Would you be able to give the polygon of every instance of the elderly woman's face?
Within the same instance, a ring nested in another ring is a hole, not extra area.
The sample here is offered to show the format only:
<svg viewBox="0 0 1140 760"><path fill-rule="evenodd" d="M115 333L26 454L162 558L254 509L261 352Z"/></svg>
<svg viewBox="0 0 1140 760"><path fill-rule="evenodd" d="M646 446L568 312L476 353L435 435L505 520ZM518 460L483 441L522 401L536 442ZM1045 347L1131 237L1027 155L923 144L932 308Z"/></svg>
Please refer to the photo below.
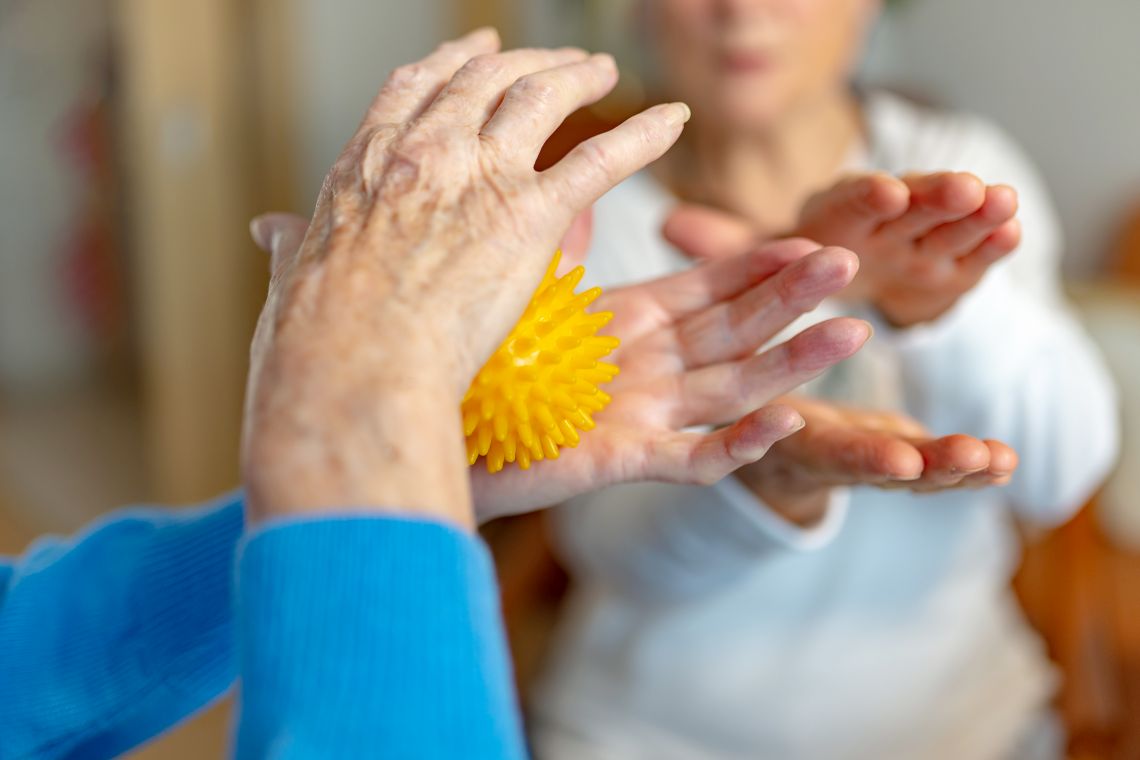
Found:
<svg viewBox="0 0 1140 760"><path fill-rule="evenodd" d="M690 103L701 120L714 119L725 127L741 129L766 127L801 102L844 83L858 56L866 30L879 6L878 0L643 0L659 62L671 94Z"/></svg>

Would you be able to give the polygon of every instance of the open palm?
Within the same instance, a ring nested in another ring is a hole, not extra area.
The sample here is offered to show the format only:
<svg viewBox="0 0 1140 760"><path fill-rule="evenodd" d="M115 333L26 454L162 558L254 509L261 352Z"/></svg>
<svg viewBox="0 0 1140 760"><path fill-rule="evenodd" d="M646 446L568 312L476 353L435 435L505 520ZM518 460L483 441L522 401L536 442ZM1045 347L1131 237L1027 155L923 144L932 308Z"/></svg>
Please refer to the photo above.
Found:
<svg viewBox="0 0 1140 760"><path fill-rule="evenodd" d="M840 248L821 249L809 241L791 240L768 245L747 254L646 283L606 292L595 307L615 313L607 331L623 341L611 359L622 371L605 390L614 398L576 448L562 450L558 458L534 463L528 471L512 466L492 475L477 465L472 471L477 516L482 520L556 503L585 492L617 483L648 480L682 483L711 483L764 456L771 445L802 428L803 419L789 406L765 404L855 353L870 335L869 326L855 319L836 319L813 326L783 344L755 353L783 328L852 280L858 267L856 256ZM712 432L693 432L689 428L712 426Z"/></svg>
<svg viewBox="0 0 1140 760"><path fill-rule="evenodd" d="M685 483L712 483L763 457L771 445L803 428L803 418L788 405L765 405L855 353L871 335L869 325L856 319L840 318L814 325L782 344L755 353L786 326L850 283L858 268L858 258L842 248L822 248L806 240L785 240L650 282L609 291L596 301L595 308L615 314L606 331L623 341L609 360L619 365L621 373L606 389L614 401L596 416L596 428L582 435L579 447L562 449L558 458L535 462L527 471L511 465L492 476L480 464L470 470L476 511L479 521L549 505L612 484L645 480ZM254 236L276 256L300 244L308 221L288 214L261 216ZM715 428L710 432L691 431L698 427ZM462 433L457 409L457 436Z"/></svg>

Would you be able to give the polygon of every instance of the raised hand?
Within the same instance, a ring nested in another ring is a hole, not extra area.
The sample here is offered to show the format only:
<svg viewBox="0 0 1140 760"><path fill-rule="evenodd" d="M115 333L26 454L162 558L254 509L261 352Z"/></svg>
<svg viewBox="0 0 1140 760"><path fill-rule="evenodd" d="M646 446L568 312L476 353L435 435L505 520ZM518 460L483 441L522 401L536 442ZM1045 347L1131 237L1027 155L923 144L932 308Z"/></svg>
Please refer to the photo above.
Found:
<svg viewBox="0 0 1140 760"><path fill-rule="evenodd" d="M794 234L809 236L824 243L849 247L861 257L861 273L843 298L869 300L890 323L903 327L935 319L950 308L981 279L989 267L1019 246L1021 230L1016 218L1017 196L1015 189L1004 185L987 186L976 176L964 173L939 173L896 178L882 173L850 177L807 201Z"/></svg>
<svg viewBox="0 0 1140 760"><path fill-rule="evenodd" d="M799 413L806 423L804 431L776 443L762 460L738 472L739 477L765 503L792 521L807 525L819 519L825 509L831 489L839 486L866 485L887 489L903 489L925 493L954 489L999 486L1008 483L1019 462L1016 453L1004 443L961 435L933 437L922 425L904 415L847 408L820 400L789 396L779 400Z"/></svg>
<svg viewBox="0 0 1140 760"><path fill-rule="evenodd" d="M577 448L563 449L557 459L536 462L526 471L511 466L491 476L480 466L471 470L476 507L480 520L555 503L587 491L622 482L652 480L678 483L712 483L763 457L772 445L801 429L803 419L790 407L768 403L855 353L871 335L866 322L843 318L821 323L762 353L755 352L791 322L849 283L857 270L857 259L850 252L836 248L821 249L809 241L791 240L767 245L744 255L643 284L606 292L595 307L616 315L605 332L618 336L623 343L609 360L619 364L622 373L605 389L614 399L596 418L596 428L583 435ZM711 432L690 432L686 427L727 425Z"/></svg>
<svg viewBox="0 0 1140 760"><path fill-rule="evenodd" d="M393 72L329 173L299 247L278 246L268 298L254 339L244 432L243 468L250 519L340 506L428 513L468 525L473 521L464 445L458 421L458 402L472 378L517 320L572 220L612 186L660 156L676 140L690 112L682 103L657 106L582 144L543 173L533 170L539 150L567 114L604 96L617 82L613 59L575 49L498 51L499 41L493 30L482 30L440 47L431 56Z"/></svg>
<svg viewBox="0 0 1140 760"><path fill-rule="evenodd" d="M596 416L596 428L583 435L577 448L563 448L558 459L536 462L525 472L513 465L491 476L480 463L470 470L477 517L480 521L556 503L588 491L621 482L652 480L687 483L711 483L764 456L773 443L801 429L803 418L787 405L764 405L856 352L871 334L865 322L841 318L817 325L784 343L755 356L755 350L793 320L848 284L857 270L857 258L843 249L821 249L809 241L791 240L768 245L739 256L647 283L605 292L594 308L615 313L605 333L620 336L622 345L608 361L616 361L623 371L605 390L613 396L612 404ZM259 245L278 258L303 237L307 221L299 217L275 213L255 220L254 235ZM687 426L733 424L710 433L685 432Z"/></svg>
<svg viewBox="0 0 1140 760"><path fill-rule="evenodd" d="M903 327L938 318L978 282L990 266L1014 250L1020 241L1016 191L1006 185L987 186L971 174L943 173L895 178L885 174L854 175L813 196L805 205L794 233L825 244L847 247L860 257L860 273L840 298L871 303L892 324ZM666 237L698 259L732 255L759 241L754 229L742 219L707 208L688 205L676 209L666 225Z"/></svg>

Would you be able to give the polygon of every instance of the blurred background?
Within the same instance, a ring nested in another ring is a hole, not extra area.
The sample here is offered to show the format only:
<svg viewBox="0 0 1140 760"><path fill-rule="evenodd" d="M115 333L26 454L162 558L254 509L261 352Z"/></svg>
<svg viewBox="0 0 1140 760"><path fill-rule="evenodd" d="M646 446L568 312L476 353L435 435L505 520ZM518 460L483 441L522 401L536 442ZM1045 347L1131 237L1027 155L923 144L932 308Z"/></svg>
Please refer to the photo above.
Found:
<svg viewBox="0 0 1140 760"><path fill-rule="evenodd" d="M184 504L235 487L240 410L249 337L264 292L265 261L248 240L246 221L259 210L309 211L322 177L388 70L427 52L441 39L489 22L499 27L507 45L579 44L615 53L626 75L610 99L573 119L549 147L555 153L653 100L654 82L643 73L628 3L617 0L197 0L189 4L144 0L0 0L0 551L17 553L38 532L72 530L117 504L152 501ZM1050 534L1030 536L1017 590L1067 676L1059 707L1068 725L1072 756L1140 758L1140 297L1140 3L1135 0L913 0L892 4L876 31L861 79L988 116L1013 133L1041 168L1059 207L1068 245L1065 265L1074 297L1106 353L1123 391L1127 436L1122 466L1101 495L1074 522ZM547 551L542 519L526 518L488 526L487 535L496 549L522 688L538 663L566 581ZM225 741L224 705L140 753L141 757L221 757Z"/></svg>

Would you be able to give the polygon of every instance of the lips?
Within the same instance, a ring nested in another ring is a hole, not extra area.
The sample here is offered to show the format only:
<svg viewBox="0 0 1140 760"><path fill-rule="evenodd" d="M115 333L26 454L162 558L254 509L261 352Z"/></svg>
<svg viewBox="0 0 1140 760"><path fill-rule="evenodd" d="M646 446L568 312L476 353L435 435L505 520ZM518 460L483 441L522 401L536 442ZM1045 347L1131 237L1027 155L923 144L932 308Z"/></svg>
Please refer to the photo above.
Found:
<svg viewBox="0 0 1140 760"><path fill-rule="evenodd" d="M730 51L723 54L722 59L722 65L725 70L732 73L759 73L771 69L774 64L774 60L772 56L766 53L755 51Z"/></svg>

